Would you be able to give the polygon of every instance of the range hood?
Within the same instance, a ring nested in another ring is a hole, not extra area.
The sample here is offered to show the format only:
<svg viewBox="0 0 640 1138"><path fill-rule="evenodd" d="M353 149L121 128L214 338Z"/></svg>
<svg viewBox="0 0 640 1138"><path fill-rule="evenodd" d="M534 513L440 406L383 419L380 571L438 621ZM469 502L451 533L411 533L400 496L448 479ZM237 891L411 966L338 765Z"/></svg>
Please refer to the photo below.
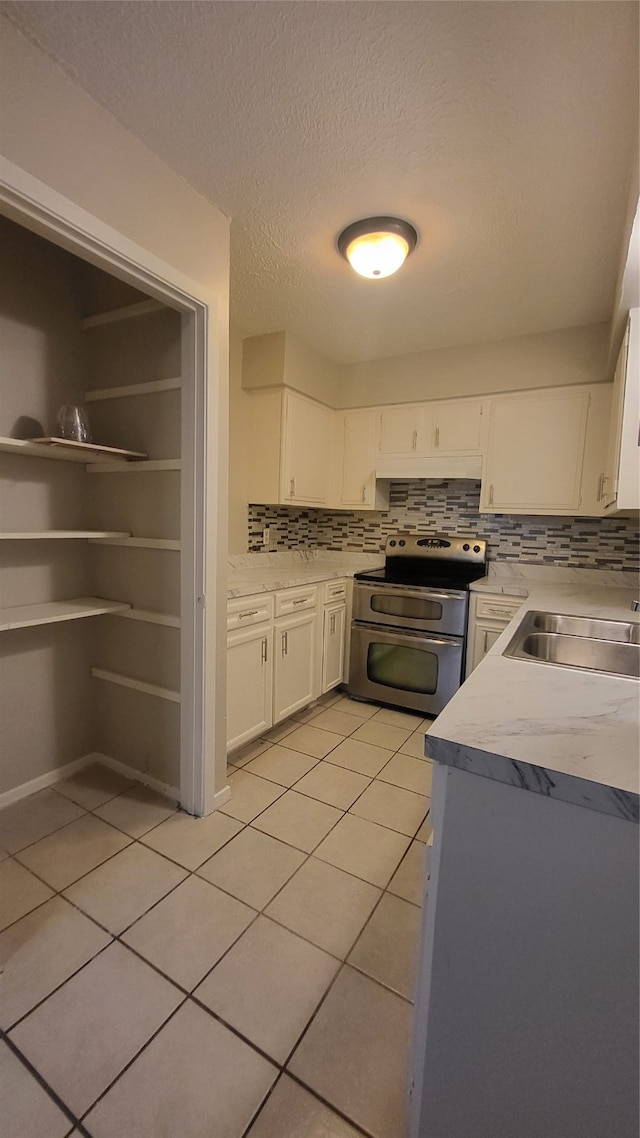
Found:
<svg viewBox="0 0 640 1138"><path fill-rule="evenodd" d="M444 456L402 457L384 456L378 459L376 466L376 479L455 479L480 480L482 473L482 456Z"/></svg>

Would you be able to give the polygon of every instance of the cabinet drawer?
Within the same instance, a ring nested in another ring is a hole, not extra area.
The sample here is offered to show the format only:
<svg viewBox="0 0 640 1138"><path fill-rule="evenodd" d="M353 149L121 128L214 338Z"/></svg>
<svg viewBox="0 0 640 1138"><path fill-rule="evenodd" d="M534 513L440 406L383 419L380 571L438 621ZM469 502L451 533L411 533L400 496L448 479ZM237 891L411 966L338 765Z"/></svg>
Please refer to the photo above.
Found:
<svg viewBox="0 0 640 1138"><path fill-rule="evenodd" d="M227 627L228 631L268 621L273 618L273 594L263 594L228 600L227 619Z"/></svg>
<svg viewBox="0 0 640 1138"><path fill-rule="evenodd" d="M326 605L346 598L346 580L337 580L325 583L323 587L323 603Z"/></svg>
<svg viewBox="0 0 640 1138"><path fill-rule="evenodd" d="M275 618L314 608L317 602L317 586L294 588L275 593Z"/></svg>
<svg viewBox="0 0 640 1138"><path fill-rule="evenodd" d="M486 617L507 622L518 612L524 602L525 598L510 598L502 596L481 596L479 595L476 602L476 617Z"/></svg>

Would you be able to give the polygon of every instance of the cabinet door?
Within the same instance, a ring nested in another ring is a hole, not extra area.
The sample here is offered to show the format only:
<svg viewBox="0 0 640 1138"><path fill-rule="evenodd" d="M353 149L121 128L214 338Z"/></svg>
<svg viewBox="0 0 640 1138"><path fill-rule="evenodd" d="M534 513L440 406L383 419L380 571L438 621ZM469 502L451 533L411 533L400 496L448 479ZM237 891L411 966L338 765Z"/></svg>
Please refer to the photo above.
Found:
<svg viewBox="0 0 640 1138"><path fill-rule="evenodd" d="M453 400L434 404L432 410L432 447L435 454L479 454L482 449L482 437L483 405L481 400Z"/></svg>
<svg viewBox="0 0 640 1138"><path fill-rule="evenodd" d="M374 434L374 411L361 411L345 412L343 419L343 448L341 504L356 508L366 506L372 509L375 499Z"/></svg>
<svg viewBox="0 0 640 1138"><path fill-rule="evenodd" d="M382 408L380 414L380 430L378 447L380 455L402 455L412 457L426 453L429 448L427 424L429 415L424 405L401 405Z"/></svg>
<svg viewBox="0 0 640 1138"><path fill-rule="evenodd" d="M323 635L322 674L322 692L325 692L341 683L344 677L343 667L346 618L346 604L327 607L324 611Z"/></svg>
<svg viewBox="0 0 640 1138"><path fill-rule="evenodd" d="M227 750L231 751L254 738L272 725L272 683L273 635L271 626L263 626L230 633L227 642Z"/></svg>
<svg viewBox="0 0 640 1138"><path fill-rule="evenodd" d="M617 496L624 402L627 370L629 339L629 326L628 323L618 358L613 383L611 414L605 466L599 488L603 507L614 505Z"/></svg>
<svg viewBox="0 0 640 1138"><path fill-rule="evenodd" d="M506 622L502 624L476 621L473 634L469 648L466 671L467 676L480 662L507 626Z"/></svg>
<svg viewBox="0 0 640 1138"><path fill-rule="evenodd" d="M312 612L295 617L281 619L276 622L274 641L274 724L279 722L311 702L315 695L315 670L314 666L316 613Z"/></svg>
<svg viewBox="0 0 640 1138"><path fill-rule="evenodd" d="M581 496L580 489L590 395L583 389L528 395L499 397L492 400L485 466L481 495L480 510L485 512L575 514L580 506Z"/></svg>
<svg viewBox="0 0 640 1138"><path fill-rule="evenodd" d="M328 501L329 478L328 457L331 445L332 412L326 407L293 392L287 392L285 398L281 497L284 502L321 505Z"/></svg>

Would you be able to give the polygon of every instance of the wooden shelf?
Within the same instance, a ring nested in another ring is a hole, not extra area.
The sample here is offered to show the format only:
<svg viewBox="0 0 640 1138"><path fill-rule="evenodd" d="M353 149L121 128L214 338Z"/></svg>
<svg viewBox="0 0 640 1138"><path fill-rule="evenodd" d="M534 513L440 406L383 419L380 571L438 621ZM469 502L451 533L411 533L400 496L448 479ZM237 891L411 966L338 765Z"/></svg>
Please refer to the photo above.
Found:
<svg viewBox="0 0 640 1138"><path fill-rule="evenodd" d="M179 704L180 700L180 693L157 685L144 682L122 674L92 667L91 675L96 678Z"/></svg>
<svg viewBox="0 0 640 1138"><path fill-rule="evenodd" d="M125 611L129 606L119 602L107 601L91 597L63 601L51 602L0 609L0 631L29 627L85 618L105 614Z"/></svg>
<svg viewBox="0 0 640 1138"><path fill-rule="evenodd" d="M4 437L0 437L0 451L24 456L66 461L86 464L104 462L105 457L109 456L113 458L118 455L123 456L120 464L124 467L128 465L127 456L145 458L147 456L132 452L90 444L80 444L62 440L54 445L38 441L16 439Z"/></svg>
<svg viewBox="0 0 640 1138"><path fill-rule="evenodd" d="M143 622L151 623L176 629L180 629L181 625L180 618L172 615L160 612L129 607L125 608L113 609L113 615Z"/></svg>
<svg viewBox="0 0 640 1138"><path fill-rule="evenodd" d="M148 460L129 463L97 463L87 466L87 472L91 474L107 474L111 473L118 474L143 473L163 471L180 471L182 462L178 459L164 459L162 460Z"/></svg>
<svg viewBox="0 0 640 1138"><path fill-rule="evenodd" d="M180 389L182 384L182 378L178 377L117 387L87 391L84 396L85 402L89 402L146 395L165 392Z"/></svg>
<svg viewBox="0 0 640 1138"><path fill-rule="evenodd" d="M180 540L133 537L125 534L121 535L106 535L93 535L88 539L91 544L128 547L135 548L180 551L181 545Z"/></svg>
<svg viewBox="0 0 640 1138"><path fill-rule="evenodd" d="M153 313L167 307L158 301L150 299L100 313L84 318L82 322L83 328L87 330L100 326Z"/></svg>
<svg viewBox="0 0 640 1138"><path fill-rule="evenodd" d="M76 540L86 539L91 540L103 539L116 540L118 544L123 542L131 536L127 533L114 531L64 530L50 530L46 531L0 532L0 540L61 540L65 539Z"/></svg>

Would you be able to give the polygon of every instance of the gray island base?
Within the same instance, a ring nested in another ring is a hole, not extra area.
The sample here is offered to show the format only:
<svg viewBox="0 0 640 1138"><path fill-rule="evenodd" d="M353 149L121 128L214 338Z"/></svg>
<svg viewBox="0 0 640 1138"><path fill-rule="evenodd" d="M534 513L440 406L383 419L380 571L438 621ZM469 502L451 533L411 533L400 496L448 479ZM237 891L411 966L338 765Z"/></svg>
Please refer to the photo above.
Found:
<svg viewBox="0 0 640 1138"><path fill-rule="evenodd" d="M540 594L531 596L488 655L426 734L426 754L434 760L431 820L434 828L434 845L422 936L412 1070L410 1138L638 1138L639 995L638 683L505 659L501 654L527 608L542 607ZM611 616L629 611L629 592L613 589L607 597L554 597L549 608ZM549 684L548 700L533 698L541 684Z"/></svg>

